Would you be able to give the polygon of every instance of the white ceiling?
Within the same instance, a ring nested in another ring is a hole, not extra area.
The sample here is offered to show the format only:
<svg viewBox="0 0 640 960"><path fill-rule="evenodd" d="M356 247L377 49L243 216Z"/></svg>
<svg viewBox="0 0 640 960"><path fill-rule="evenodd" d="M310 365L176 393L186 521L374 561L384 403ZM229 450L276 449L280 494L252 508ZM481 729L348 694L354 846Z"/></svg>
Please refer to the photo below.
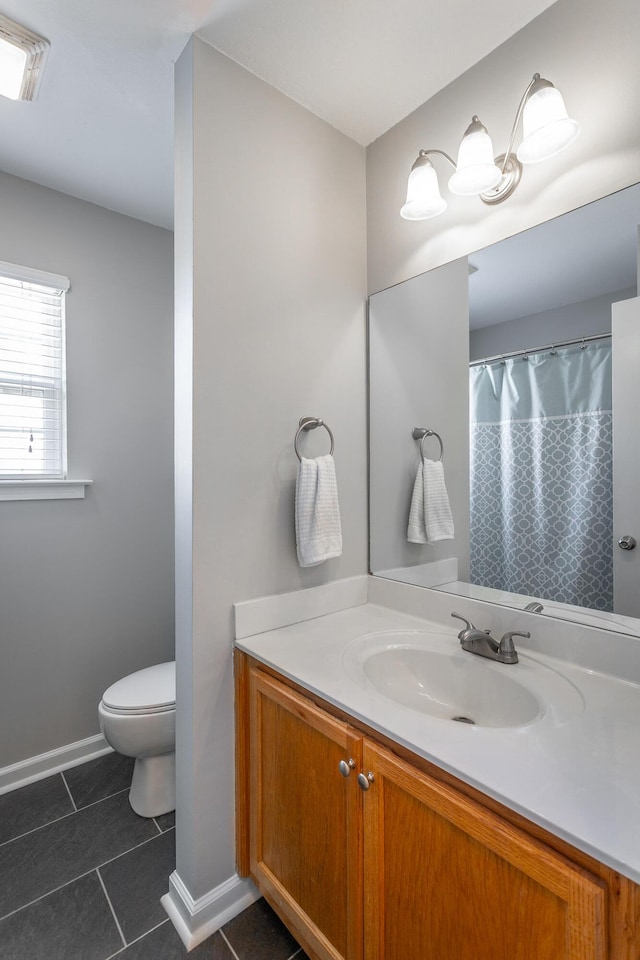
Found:
<svg viewBox="0 0 640 960"><path fill-rule="evenodd" d="M52 43L37 102L25 103L0 99L0 169L154 224L171 227L173 218L173 65L193 32L364 146L371 142L552 4L547 0L417 0L219 0L0 0L0 12L46 37Z"/></svg>
<svg viewBox="0 0 640 960"><path fill-rule="evenodd" d="M470 328L474 329L544 312L576 302L636 287L637 277L638 225L640 221L640 183L500 242L469 256L470 263L478 269L469 278Z"/></svg>

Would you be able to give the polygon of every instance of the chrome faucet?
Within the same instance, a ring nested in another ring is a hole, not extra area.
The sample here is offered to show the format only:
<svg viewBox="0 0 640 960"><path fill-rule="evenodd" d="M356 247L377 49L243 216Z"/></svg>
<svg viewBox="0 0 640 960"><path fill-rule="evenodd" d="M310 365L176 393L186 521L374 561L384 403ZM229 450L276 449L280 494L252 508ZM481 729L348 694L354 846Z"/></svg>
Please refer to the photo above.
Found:
<svg viewBox="0 0 640 960"><path fill-rule="evenodd" d="M464 617L454 612L450 616L463 621L466 626L458 635L461 646L465 651L506 664L516 664L519 658L512 639L515 635L530 639L530 633L514 631L505 633L499 642L491 636L491 630L480 630Z"/></svg>
<svg viewBox="0 0 640 960"><path fill-rule="evenodd" d="M524 607L524 610L528 612L541 613L544 609L543 605L537 601L532 601Z"/></svg>

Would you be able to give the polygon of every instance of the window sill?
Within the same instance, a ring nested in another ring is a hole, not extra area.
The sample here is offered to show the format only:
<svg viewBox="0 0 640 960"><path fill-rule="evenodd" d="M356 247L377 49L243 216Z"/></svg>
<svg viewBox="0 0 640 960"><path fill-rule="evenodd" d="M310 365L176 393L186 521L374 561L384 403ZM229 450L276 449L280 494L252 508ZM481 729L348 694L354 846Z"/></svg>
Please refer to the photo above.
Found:
<svg viewBox="0 0 640 960"><path fill-rule="evenodd" d="M0 501L34 500L39 499L76 499L85 497L85 488L93 481L85 480L51 480L45 479L39 480L31 479L17 480L0 480Z"/></svg>

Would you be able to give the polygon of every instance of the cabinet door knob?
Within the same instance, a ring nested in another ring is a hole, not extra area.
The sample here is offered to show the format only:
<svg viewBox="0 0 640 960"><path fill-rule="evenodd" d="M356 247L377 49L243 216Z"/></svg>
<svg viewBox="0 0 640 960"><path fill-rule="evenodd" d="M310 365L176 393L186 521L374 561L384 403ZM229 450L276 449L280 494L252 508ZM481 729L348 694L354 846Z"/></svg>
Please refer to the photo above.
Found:
<svg viewBox="0 0 640 960"><path fill-rule="evenodd" d="M365 775L364 773L360 773L357 778L358 784L363 791L369 790L371 784L374 780L374 774L370 771Z"/></svg>
<svg viewBox="0 0 640 960"><path fill-rule="evenodd" d="M351 758L347 761L341 760L338 765L340 774L345 778L349 776L351 771L356 765L354 760Z"/></svg>

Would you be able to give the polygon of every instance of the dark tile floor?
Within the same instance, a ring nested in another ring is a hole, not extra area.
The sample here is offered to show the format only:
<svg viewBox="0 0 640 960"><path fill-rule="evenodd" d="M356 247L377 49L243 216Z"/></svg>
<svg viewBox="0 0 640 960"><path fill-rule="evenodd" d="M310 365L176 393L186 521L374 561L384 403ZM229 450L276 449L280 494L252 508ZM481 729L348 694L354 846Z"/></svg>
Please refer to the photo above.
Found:
<svg viewBox="0 0 640 960"><path fill-rule="evenodd" d="M159 902L168 889L168 878L175 866L175 819L172 813L153 819L138 818L127 801L133 761L112 753L1 796L0 801L0 957L4 960L180 960L288 960L306 960L306 956L264 900L258 901L188 954Z"/></svg>

